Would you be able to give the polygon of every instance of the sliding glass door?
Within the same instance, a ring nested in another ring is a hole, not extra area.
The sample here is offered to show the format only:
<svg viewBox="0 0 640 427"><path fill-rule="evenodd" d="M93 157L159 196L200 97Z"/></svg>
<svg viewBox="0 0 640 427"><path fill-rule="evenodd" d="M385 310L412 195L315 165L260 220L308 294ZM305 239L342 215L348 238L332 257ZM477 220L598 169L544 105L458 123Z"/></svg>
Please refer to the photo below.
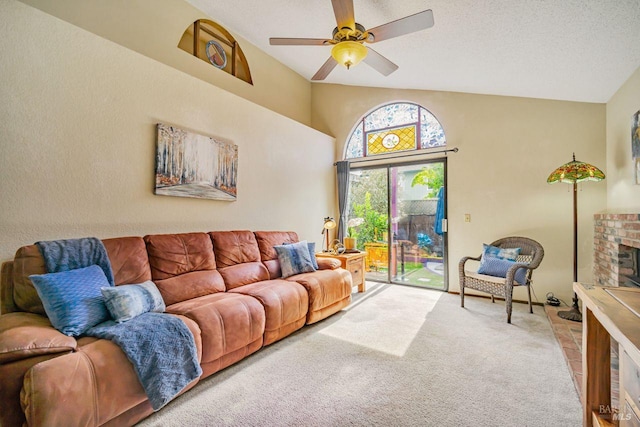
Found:
<svg viewBox="0 0 640 427"><path fill-rule="evenodd" d="M445 194L446 160L430 162L363 168L353 168L350 173L349 204L346 235L356 238L358 250L366 251L366 280L402 284L446 290L446 205Z"/></svg>
<svg viewBox="0 0 640 427"><path fill-rule="evenodd" d="M395 253L392 259L396 262L391 267L391 279L393 283L407 284L442 289L446 289L444 273L445 249L444 227L445 214L444 161L439 162L393 167L389 168L390 186L390 206L391 248Z"/></svg>

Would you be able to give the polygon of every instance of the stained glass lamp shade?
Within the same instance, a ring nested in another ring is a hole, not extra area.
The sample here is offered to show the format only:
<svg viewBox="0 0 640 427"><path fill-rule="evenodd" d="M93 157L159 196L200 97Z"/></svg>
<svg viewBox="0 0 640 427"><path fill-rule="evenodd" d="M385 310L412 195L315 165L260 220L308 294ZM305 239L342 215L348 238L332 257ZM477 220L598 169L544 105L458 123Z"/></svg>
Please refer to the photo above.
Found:
<svg viewBox="0 0 640 427"><path fill-rule="evenodd" d="M552 184L558 182L562 182L572 184L573 188L573 281L577 283L577 187L577 183L585 181L600 181L605 179L605 175L601 170L594 166L584 162L576 161L574 153L573 160L559 167L549 175L547 182ZM582 321L582 316L579 310L578 298L574 291L573 304L569 311L558 312L558 315L562 318L575 321Z"/></svg>
<svg viewBox="0 0 640 427"><path fill-rule="evenodd" d="M572 161L561 166L551 173L547 180L548 183L564 182L565 183L572 184L587 181L600 181L606 178L605 177L604 173L599 169L593 165L575 160L575 153Z"/></svg>

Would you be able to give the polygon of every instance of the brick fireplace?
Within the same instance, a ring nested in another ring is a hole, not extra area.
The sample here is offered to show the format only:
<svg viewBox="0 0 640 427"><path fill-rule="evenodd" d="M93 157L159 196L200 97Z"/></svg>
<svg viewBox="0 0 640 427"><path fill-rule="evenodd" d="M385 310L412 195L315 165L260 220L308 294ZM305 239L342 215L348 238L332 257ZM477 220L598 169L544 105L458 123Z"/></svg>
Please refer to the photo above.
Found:
<svg viewBox="0 0 640 427"><path fill-rule="evenodd" d="M633 286L634 277L640 276L640 257L638 253L640 246L640 214L595 214L594 219L594 276L595 284L609 286Z"/></svg>

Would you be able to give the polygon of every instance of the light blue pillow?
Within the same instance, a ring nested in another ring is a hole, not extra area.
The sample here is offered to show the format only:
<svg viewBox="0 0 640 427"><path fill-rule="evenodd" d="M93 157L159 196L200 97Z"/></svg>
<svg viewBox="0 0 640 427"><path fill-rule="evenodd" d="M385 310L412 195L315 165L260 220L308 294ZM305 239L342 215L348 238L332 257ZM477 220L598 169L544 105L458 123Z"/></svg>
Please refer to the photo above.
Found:
<svg viewBox="0 0 640 427"><path fill-rule="evenodd" d="M55 328L67 336L80 336L91 327L110 319L110 317L101 292L101 288L111 286L101 268L97 265L92 265L88 267L56 273L29 276L35 287L50 321Z"/></svg>
<svg viewBox="0 0 640 427"><path fill-rule="evenodd" d="M160 293L155 284L151 280L138 284L123 285L112 287L104 287L100 290L105 299L105 303L112 317L118 324L132 319L139 315L149 312L157 312L161 313L165 311L165 303Z"/></svg>
<svg viewBox="0 0 640 427"><path fill-rule="evenodd" d="M307 242L308 249L310 256L310 258L315 270L318 270L319 268L315 254L315 242ZM284 245L288 245L292 243L286 243L286 242L282 244Z"/></svg>
<svg viewBox="0 0 640 427"><path fill-rule="evenodd" d="M278 258L281 268L283 278L303 273L316 271L313 265L309 251L309 248L306 241L301 241L301 242L290 244L273 246L278 255Z"/></svg>
<svg viewBox="0 0 640 427"><path fill-rule="evenodd" d="M493 246L487 244L483 244L483 257L488 256L496 258L508 260L512 261L516 261L517 258L521 251L521 248L501 248Z"/></svg>
<svg viewBox="0 0 640 427"><path fill-rule="evenodd" d="M507 272L516 262L513 261L502 259L495 257L488 256L484 258L484 263L481 264L478 270L478 273L492 276L506 278ZM526 282L527 269L522 268L517 270L514 279L518 283L523 286Z"/></svg>

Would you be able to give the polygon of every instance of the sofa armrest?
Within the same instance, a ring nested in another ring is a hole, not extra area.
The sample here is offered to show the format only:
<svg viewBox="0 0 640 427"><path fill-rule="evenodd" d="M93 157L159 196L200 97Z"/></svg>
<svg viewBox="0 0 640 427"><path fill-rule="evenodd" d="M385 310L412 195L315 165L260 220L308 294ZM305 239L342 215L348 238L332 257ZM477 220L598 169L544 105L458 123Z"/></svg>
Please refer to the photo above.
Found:
<svg viewBox="0 0 640 427"><path fill-rule="evenodd" d="M20 312L15 312L0 316L0 364L5 364L35 356L75 351L77 347L76 340L57 331L45 317L36 314Z"/></svg>
<svg viewBox="0 0 640 427"><path fill-rule="evenodd" d="M334 270L340 267L342 265L341 264L340 260L333 258L317 258L318 268L320 270Z"/></svg>

